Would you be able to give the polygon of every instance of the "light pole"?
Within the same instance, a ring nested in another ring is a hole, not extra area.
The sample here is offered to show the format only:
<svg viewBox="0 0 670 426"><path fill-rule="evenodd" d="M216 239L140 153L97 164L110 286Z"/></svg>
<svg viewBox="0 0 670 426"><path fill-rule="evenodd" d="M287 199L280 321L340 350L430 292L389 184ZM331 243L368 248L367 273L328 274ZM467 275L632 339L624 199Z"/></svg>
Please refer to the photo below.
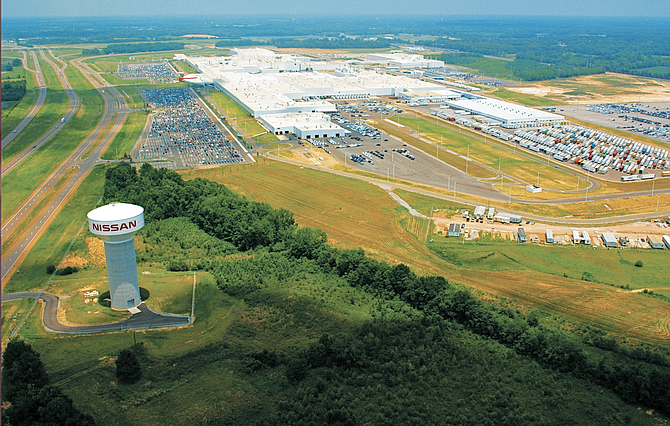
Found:
<svg viewBox="0 0 670 426"><path fill-rule="evenodd" d="M660 195L658 195L657 198L657 206L656 210L657 212L659 211Z"/></svg>
<svg viewBox="0 0 670 426"><path fill-rule="evenodd" d="M394 180L395 178L394 172L395 166L395 164L392 164L392 176Z"/></svg>
<svg viewBox="0 0 670 426"><path fill-rule="evenodd" d="M466 164L466 169L465 173L468 174L469 157L469 144L467 147Z"/></svg>
<svg viewBox="0 0 670 426"><path fill-rule="evenodd" d="M654 193L655 185L655 181L652 180L652 187L651 194L653 197Z"/></svg>

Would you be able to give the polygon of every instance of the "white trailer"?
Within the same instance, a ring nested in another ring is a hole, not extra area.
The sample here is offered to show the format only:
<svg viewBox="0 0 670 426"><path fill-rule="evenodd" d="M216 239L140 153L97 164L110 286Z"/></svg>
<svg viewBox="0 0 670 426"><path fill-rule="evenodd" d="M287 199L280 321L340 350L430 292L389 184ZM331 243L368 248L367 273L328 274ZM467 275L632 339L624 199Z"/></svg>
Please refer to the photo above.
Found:
<svg viewBox="0 0 670 426"><path fill-rule="evenodd" d="M582 234L582 238L583 242L585 245L589 245L591 244L591 240L589 235L587 231L583 229Z"/></svg>
<svg viewBox="0 0 670 426"><path fill-rule="evenodd" d="M549 243L554 243L553 231L549 229L547 229L546 232L546 242Z"/></svg>

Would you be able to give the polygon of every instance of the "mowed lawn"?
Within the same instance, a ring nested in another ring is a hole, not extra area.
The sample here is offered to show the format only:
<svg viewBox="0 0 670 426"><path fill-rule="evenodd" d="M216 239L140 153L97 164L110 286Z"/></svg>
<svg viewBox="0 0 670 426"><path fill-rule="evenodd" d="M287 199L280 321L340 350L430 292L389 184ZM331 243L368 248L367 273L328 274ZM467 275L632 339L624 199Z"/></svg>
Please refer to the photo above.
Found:
<svg viewBox="0 0 670 426"><path fill-rule="evenodd" d="M394 262L404 262L423 273L438 273L455 282L461 283L495 296L514 300L529 308L538 308L574 322L583 322L601 327L612 333L661 344L670 344L670 312L666 301L635 293L618 287L627 283L664 279L664 253L637 252L649 266L644 272L628 264L633 254L622 253L623 260L619 261L617 251L587 250L577 247L550 247L531 245L523 247L524 252L507 255L516 245L498 241L482 248L478 243L458 241L459 247L444 246L445 237L430 233L435 242L423 243L427 225L426 220L413 218L379 187L352 179L267 160L256 165L225 169L190 170L182 173L185 179L200 177L219 182L254 199L291 210L298 224L322 229L328 234L330 243L344 247L361 247L374 256ZM441 209L458 208L445 205L443 201L404 195L410 203L426 213L429 204ZM601 283L582 281L582 272L590 272ZM451 257L440 252L439 247L445 247L455 254ZM466 251L468 261L462 261L458 250Z"/></svg>

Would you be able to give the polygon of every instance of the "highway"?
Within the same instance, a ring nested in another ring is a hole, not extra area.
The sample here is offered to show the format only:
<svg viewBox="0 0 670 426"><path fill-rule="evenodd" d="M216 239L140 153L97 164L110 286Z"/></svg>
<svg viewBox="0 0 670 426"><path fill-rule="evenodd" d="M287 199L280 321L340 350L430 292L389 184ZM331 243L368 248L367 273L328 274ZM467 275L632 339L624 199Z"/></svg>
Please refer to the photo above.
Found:
<svg viewBox="0 0 670 426"><path fill-rule="evenodd" d="M64 121L60 121L53 127L48 130L46 134L41 137L35 142L27 147L2 168L2 175L3 177L19 164L33 152L45 143L49 141L56 133L60 131L73 115L79 106L79 98L67 79L63 74L67 64L59 60L63 65L60 69L45 55L43 50L39 50L40 53L43 58L57 73L60 82L65 90L68 97L69 105L66 114L62 117ZM48 52L56 59L52 52ZM34 55L35 51L30 52ZM42 92L46 93L46 89Z"/></svg>
<svg viewBox="0 0 670 426"><path fill-rule="evenodd" d="M102 95L105 103L103 118L85 140L56 169L31 195L3 225L2 230L2 237L3 241L17 229L20 224L27 220L32 220L32 225L7 252L3 253L2 270L2 281L3 285L10 276L15 267L22 259L35 240L50 222L59 209L67 200L81 181L95 165L103 163L99 158L105 148L114 138L122 126L126 116L129 111L122 96L113 87L106 85L101 85L98 79L91 77L93 71L83 66L79 69ZM53 189L65 173L70 170L74 171L65 184L57 193L53 195ZM53 197L45 208L41 212L34 211L35 206L44 198L49 196ZM82 63L72 60L73 65L79 68ZM111 122L111 128L104 130Z"/></svg>
<svg viewBox="0 0 670 426"><path fill-rule="evenodd" d="M58 320L58 316L59 298L49 293L41 292L18 292L20 293L2 294L2 302L17 300L25 298L38 298L43 300L45 304L43 315L43 323L46 329L53 332L79 334L129 330L134 329L173 327L182 327L190 324L192 319L188 316L156 313L149 308L143 303L137 307L141 312L133 315L127 319L116 323L85 326L71 326L63 324Z"/></svg>
<svg viewBox="0 0 670 426"><path fill-rule="evenodd" d="M1 142L1 148L3 149L27 126L43 105L46 98L47 89L35 51L31 50L30 52L33 57L33 61L35 65L36 70L32 70L28 67L27 52L23 49L23 65L25 70L33 74L36 80L37 85L40 89L38 95L37 100L28 114L13 131L4 137ZM3 175L4 173L4 166L3 168Z"/></svg>

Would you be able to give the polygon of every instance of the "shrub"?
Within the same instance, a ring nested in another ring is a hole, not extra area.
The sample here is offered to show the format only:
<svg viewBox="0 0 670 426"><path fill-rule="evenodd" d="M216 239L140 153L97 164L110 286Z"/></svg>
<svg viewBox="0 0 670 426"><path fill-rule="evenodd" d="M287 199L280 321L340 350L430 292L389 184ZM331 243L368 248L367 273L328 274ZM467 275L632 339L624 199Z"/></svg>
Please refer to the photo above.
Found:
<svg viewBox="0 0 670 426"><path fill-rule="evenodd" d="M637 260L639 261L636 261L634 265L637 267L641 267L643 266L643 262L641 260Z"/></svg>

